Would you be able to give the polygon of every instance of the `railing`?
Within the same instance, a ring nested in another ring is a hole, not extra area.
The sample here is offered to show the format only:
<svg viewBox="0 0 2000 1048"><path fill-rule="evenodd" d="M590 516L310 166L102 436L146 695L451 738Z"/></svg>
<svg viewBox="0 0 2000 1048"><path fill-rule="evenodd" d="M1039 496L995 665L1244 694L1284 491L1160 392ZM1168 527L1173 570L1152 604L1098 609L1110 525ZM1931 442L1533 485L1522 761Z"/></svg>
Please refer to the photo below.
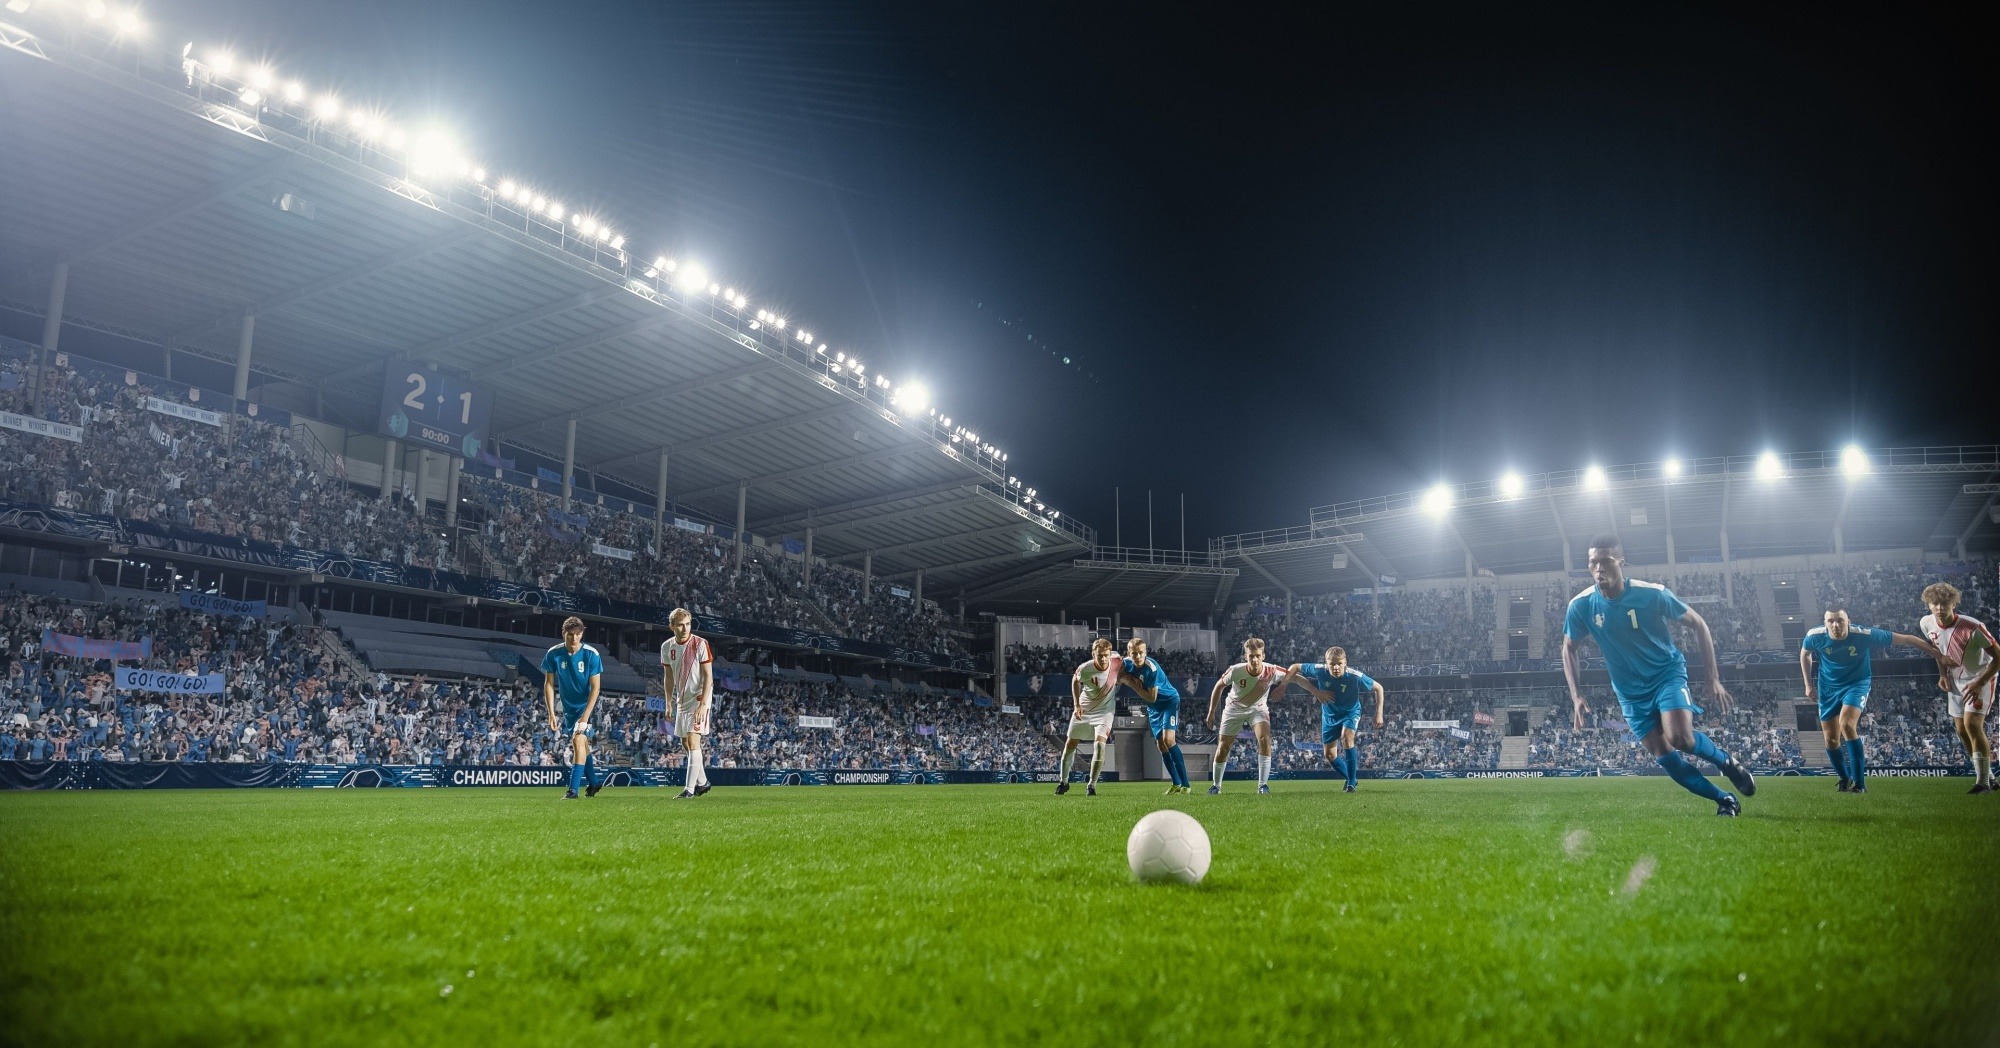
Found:
<svg viewBox="0 0 2000 1048"><path fill-rule="evenodd" d="M1143 566L1207 568L1219 567L1218 563L1209 550L1160 549L1141 547L1094 547L1088 559L1136 567Z"/></svg>

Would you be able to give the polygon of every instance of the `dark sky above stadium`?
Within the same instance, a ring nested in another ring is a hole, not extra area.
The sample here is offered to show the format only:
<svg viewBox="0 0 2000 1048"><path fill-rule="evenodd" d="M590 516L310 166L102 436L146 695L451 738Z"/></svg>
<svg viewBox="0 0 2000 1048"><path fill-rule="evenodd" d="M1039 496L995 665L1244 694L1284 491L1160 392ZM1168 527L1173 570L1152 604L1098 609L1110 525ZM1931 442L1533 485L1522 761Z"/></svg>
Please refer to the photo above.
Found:
<svg viewBox="0 0 2000 1048"><path fill-rule="evenodd" d="M1979 31L1915 4L1894 5L1859 23L1746 15L1723 6L1629 10L1614 4L1538 13L1471 7L1302 5L1295 16L1239 6L918 3L863 7L821 2L523 3L516 0L358 0L338 5L171 0L147 6L162 31L269 57L283 72L381 103L407 120L440 117L495 171L524 177L614 218L640 250L691 257L892 376L926 379L947 412L1008 449L1024 480L1113 538L1112 487L1124 488L1123 541L1143 546L1145 490L1154 490L1157 545L1178 545L1175 497L1187 493L1189 537L1302 523L1308 506L1501 473L1760 451L1996 440L1994 396L1964 381L1994 349L1993 72Z"/></svg>

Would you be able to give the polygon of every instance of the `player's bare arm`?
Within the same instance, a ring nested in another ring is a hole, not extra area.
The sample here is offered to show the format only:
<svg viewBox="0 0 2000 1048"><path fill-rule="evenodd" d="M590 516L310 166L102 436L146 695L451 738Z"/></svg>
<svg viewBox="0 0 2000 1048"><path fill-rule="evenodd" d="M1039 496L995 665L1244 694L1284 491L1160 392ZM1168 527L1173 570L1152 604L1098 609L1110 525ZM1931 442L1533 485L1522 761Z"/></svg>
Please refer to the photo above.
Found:
<svg viewBox="0 0 2000 1048"><path fill-rule="evenodd" d="M555 676L551 673L544 673L544 692L545 704L551 731L560 732L560 723L557 716L555 700Z"/></svg>
<svg viewBox="0 0 2000 1048"><path fill-rule="evenodd" d="M1682 622L1690 628L1698 645L1701 663L1705 667L1711 692L1717 705L1717 712L1726 714L1734 708L1735 702L1722 683L1712 634L1704 618L1690 607L1681 618Z"/></svg>
<svg viewBox="0 0 2000 1048"><path fill-rule="evenodd" d="M1141 696L1148 705L1157 701L1157 689L1145 687L1138 677L1129 674L1121 673L1119 679L1120 684L1131 689L1135 693Z"/></svg>
<svg viewBox="0 0 2000 1048"><path fill-rule="evenodd" d="M1211 692L1211 699L1206 720L1207 726L1212 729L1218 727L1218 708L1221 698L1227 689L1227 675L1219 679Z"/></svg>
<svg viewBox="0 0 2000 1048"><path fill-rule="evenodd" d="M1373 720L1373 726L1378 729L1384 728L1384 705L1386 693L1384 687L1377 681L1374 686L1375 704L1375 712Z"/></svg>
<svg viewBox="0 0 2000 1048"><path fill-rule="evenodd" d="M703 661L700 666L701 680L701 696L697 714L697 729L705 733L707 731L712 703L714 678L712 661Z"/></svg>
<svg viewBox="0 0 2000 1048"><path fill-rule="evenodd" d="M590 686L589 697L584 711L579 721L579 727L590 723L600 695L601 675L593 674L590 678Z"/></svg>
<svg viewBox="0 0 2000 1048"><path fill-rule="evenodd" d="M1303 674L1303 664L1291 664L1287 669L1285 681L1289 683L1294 683L1315 696L1318 701L1323 702L1331 701L1331 694L1315 687Z"/></svg>
<svg viewBox="0 0 2000 1048"><path fill-rule="evenodd" d="M1580 687L1580 655L1579 646L1575 638L1567 635L1563 639L1561 655L1565 676L1573 707L1573 727L1577 730L1582 730L1585 726L1585 716L1588 711L1588 706Z"/></svg>
<svg viewBox="0 0 2000 1048"><path fill-rule="evenodd" d="M1810 649L1802 647L1800 651L1799 662L1804 688L1804 693L1807 700L1812 701L1816 700L1817 696L1815 661Z"/></svg>

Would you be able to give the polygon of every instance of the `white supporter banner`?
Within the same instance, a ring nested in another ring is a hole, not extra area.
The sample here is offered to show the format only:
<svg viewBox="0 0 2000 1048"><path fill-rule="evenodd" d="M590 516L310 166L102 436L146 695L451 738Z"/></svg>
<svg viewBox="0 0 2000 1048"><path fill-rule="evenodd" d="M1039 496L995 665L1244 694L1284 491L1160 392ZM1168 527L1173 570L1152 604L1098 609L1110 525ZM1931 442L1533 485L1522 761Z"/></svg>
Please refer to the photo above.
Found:
<svg viewBox="0 0 2000 1048"><path fill-rule="evenodd" d="M49 421L0 410L0 427L28 433L32 435L51 437L78 443L82 443L84 431L82 427Z"/></svg>
<svg viewBox="0 0 2000 1048"><path fill-rule="evenodd" d="M1002 704L1001 709L1002 714L1021 715L1021 706L1010 704Z"/></svg>
<svg viewBox="0 0 2000 1048"><path fill-rule="evenodd" d="M168 401L155 397L148 397L146 403L148 410L158 413L202 423L220 428L224 425L221 413Z"/></svg>
<svg viewBox="0 0 2000 1048"><path fill-rule="evenodd" d="M1469 741L1472 737L1470 732L1460 728L1454 727L1448 731L1454 737L1461 740Z"/></svg>
<svg viewBox="0 0 2000 1048"><path fill-rule="evenodd" d="M1460 722L1456 720L1414 720L1409 722L1407 726L1414 729L1454 729L1460 727Z"/></svg>
<svg viewBox="0 0 2000 1048"><path fill-rule="evenodd" d="M807 728L832 729L836 727L835 718L826 716L799 715L798 720L800 727Z"/></svg>
<svg viewBox="0 0 2000 1048"><path fill-rule="evenodd" d="M677 517L674 520L674 526L679 529L705 535L708 531L707 525Z"/></svg>
<svg viewBox="0 0 2000 1048"><path fill-rule="evenodd" d="M632 561L635 557L635 551L621 548L612 547L593 541L592 548L593 553L600 556L623 561Z"/></svg>
<svg viewBox="0 0 2000 1048"><path fill-rule="evenodd" d="M223 674L190 675L161 671L121 667L116 669L115 685L119 689L175 694L221 694L224 690L225 682Z"/></svg>

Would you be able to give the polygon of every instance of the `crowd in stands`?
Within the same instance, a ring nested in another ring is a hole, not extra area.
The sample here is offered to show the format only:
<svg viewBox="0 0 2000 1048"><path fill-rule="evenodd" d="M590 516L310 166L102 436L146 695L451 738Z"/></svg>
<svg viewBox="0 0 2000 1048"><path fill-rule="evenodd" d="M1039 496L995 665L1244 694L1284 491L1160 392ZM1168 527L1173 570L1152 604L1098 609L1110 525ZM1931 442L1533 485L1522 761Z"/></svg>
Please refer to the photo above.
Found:
<svg viewBox="0 0 2000 1048"><path fill-rule="evenodd" d="M1928 612L1920 598L1925 587L1934 582L1949 582L1961 591L1960 611L1993 628L1995 611L2000 609L2000 592L1996 592L1996 563L1991 559L1960 564L1911 564L1877 565L1865 568L1816 568L1812 574L1814 594L1819 607L1804 609L1807 621L1815 626L1826 608L1845 605L1853 623L1915 635L1919 621Z"/></svg>
<svg viewBox="0 0 2000 1048"><path fill-rule="evenodd" d="M1068 675L1092 655L1088 648L1010 644L1005 655L1008 672L1038 675ZM1187 650L1153 650L1149 648L1149 654L1177 684L1190 677L1213 678L1218 672L1217 658L1212 653ZM1117 652L1122 656L1125 651L1121 645Z"/></svg>
<svg viewBox="0 0 2000 1048"><path fill-rule="evenodd" d="M1345 647L1355 665L1412 664L1494 660L1493 638L1496 619L1492 587L1475 587L1469 606L1463 588L1381 593L1379 598L1330 594L1294 599L1288 616L1283 599L1264 597L1250 603L1230 633L1225 650L1233 662L1244 638L1255 635L1265 640L1267 660L1282 663L1319 661L1329 643Z"/></svg>
<svg viewBox="0 0 2000 1048"><path fill-rule="evenodd" d="M290 430L226 412L221 427L150 410L146 402L157 392L146 384L124 384L68 368L46 368L45 416L83 428L82 443L0 429L0 498L198 530L218 535L343 553L350 557L499 577L517 583L666 606L949 654L966 654L964 639L935 604L894 595L881 582L864 588L861 574L845 567L818 568L807 587L801 562L749 545L739 573L732 542L596 506L594 497L573 499L565 513L558 493L528 489L465 471L460 492L475 505L456 534L445 530L438 509L420 513L412 490L385 501L377 490L348 484L344 458L303 451ZM10 411L28 406L21 362L9 358L0 365L13 379L0 396Z"/></svg>

